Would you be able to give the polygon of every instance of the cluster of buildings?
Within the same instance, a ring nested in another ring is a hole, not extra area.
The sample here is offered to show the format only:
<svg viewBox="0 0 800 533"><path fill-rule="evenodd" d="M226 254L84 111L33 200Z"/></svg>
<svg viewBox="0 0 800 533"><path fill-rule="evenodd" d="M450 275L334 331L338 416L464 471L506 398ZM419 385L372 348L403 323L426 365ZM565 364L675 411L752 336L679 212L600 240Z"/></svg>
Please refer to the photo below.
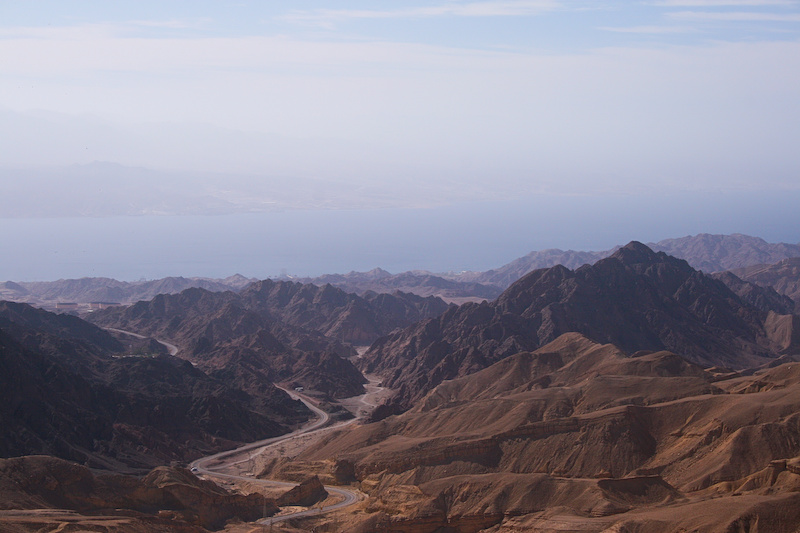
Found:
<svg viewBox="0 0 800 533"><path fill-rule="evenodd" d="M104 309L122 305L118 302L90 302L86 303L64 302L59 302L55 304L55 310L62 312L77 311L75 312L87 311L91 312L92 311Z"/></svg>

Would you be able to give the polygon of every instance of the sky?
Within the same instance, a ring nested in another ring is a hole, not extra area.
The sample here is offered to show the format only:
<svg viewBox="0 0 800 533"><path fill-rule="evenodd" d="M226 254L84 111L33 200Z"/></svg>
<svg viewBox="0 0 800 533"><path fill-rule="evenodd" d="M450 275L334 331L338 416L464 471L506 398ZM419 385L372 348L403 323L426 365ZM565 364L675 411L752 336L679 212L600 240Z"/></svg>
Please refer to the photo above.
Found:
<svg viewBox="0 0 800 533"><path fill-rule="evenodd" d="M61 235L73 227L101 229L99 224L11 224L10 220L68 217L161 216L165 235L180 225L175 217L303 210L401 210L385 217L340 215L352 226L323 221L296 234L292 217L274 218L265 232L283 236L273 247L304 239L299 256L323 242L334 250L358 229L369 230L370 246L395 250L393 256L368 255L352 263L359 268L396 265L458 270L503 264L485 256L469 264L470 250L487 250L502 241L506 261L543 246L601 249L633 239L645 241L705 232L744 233L792 242L799 242L797 211L775 201L800 195L800 0L619 0L257 1L188 0L154 1L0 1L0 223L7 257L30 257L29 264L6 262L6 279L24 279L43 263L50 267L44 275L59 277L65 266L52 258L79 246ZM121 270L94 268L98 252L117 245L98 235L84 237L70 271L113 276ZM150 276L184 274L158 262L165 248L181 257L207 257L207 250L179 248L188 237L173 237L146 252ZM418 220L434 224L438 216L449 234L430 233L430 247L411 258L404 248L419 239ZM327 261L310 253L302 265L284 261L274 265L309 273L330 273ZM127 223L108 223L145 243L153 234L153 222ZM453 248L433 260L432 251L443 238L457 242L459 227L465 232L459 261ZM240 271L234 251L213 268L215 273ZM266 239L258 228L266 219L248 219L254 226L240 233ZM250 256L239 264L268 264L262 256ZM127 257L125 276L139 277ZM221 234L220 247L234 241Z"/></svg>
<svg viewBox="0 0 800 533"><path fill-rule="evenodd" d="M800 117L800 3L792 0L548 0L396 2L99 1L32 1L0 3L0 118L2 122L0 168L84 164L100 161L154 169L322 179L377 184L399 179L442 184L441 196L462 186L485 192L493 184L510 191L565 194L700 189L796 188L800 163L796 155Z"/></svg>

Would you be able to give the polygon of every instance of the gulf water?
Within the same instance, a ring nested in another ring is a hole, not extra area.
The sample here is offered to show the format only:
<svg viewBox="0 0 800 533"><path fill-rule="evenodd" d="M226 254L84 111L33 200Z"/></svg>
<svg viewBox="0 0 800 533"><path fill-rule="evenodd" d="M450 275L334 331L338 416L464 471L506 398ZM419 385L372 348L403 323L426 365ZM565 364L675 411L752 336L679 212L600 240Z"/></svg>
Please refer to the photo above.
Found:
<svg viewBox="0 0 800 533"><path fill-rule="evenodd" d="M499 202L471 202L424 209L300 210L208 216L140 216L15 219L0 217L0 281L29 281L102 276L124 280L153 279L168 276L224 277L237 273L250 277L265 278L284 274L304 276L369 270L378 266L394 273L418 268L436 272L493 269L532 251L553 248L600 251L634 240L646 242L701 233L746 233L774 242L800 242L800 192L792 191L764 193L750 192L613 196L534 196Z"/></svg>

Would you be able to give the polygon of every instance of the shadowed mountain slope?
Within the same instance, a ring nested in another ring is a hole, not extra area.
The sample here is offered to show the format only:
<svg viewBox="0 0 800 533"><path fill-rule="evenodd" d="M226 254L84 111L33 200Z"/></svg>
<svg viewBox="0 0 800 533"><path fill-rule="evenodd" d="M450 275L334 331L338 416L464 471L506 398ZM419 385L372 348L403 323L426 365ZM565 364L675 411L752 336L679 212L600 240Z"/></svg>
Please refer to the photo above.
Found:
<svg viewBox="0 0 800 533"><path fill-rule="evenodd" d="M0 309L0 456L44 453L67 458L102 468L148 467L173 460L193 458L213 450L282 433L308 416L305 408L268 383L264 384L258 394L250 394L211 378L184 360L164 355L149 357L130 356L108 333L75 317L52 314L26 305L4 302Z"/></svg>
<svg viewBox="0 0 800 533"><path fill-rule="evenodd" d="M123 345L106 331L77 317L64 314L55 314L23 304L3 301L0 304L0 328L14 331L16 337L22 342L28 341L29 346L42 348L50 339L53 350L62 353L70 350L80 350L87 354L95 355L99 353L122 352ZM73 345L69 349L68 344ZM57 344L54 339L58 340Z"/></svg>
<svg viewBox="0 0 800 533"><path fill-rule="evenodd" d="M671 350L705 366L718 365L740 368L760 363L786 348L781 341L770 339L764 325L769 312L744 302L723 283L691 268L685 261L654 252L641 243L632 242L605 259L572 271L562 266L532 272L511 286L493 303L467 304L378 340L363 357L361 364L364 370L385 376L387 386L398 389L395 404L404 409L444 380L470 374L514 353L533 350L567 332L579 332L598 342L612 343L629 352L641 350Z"/></svg>

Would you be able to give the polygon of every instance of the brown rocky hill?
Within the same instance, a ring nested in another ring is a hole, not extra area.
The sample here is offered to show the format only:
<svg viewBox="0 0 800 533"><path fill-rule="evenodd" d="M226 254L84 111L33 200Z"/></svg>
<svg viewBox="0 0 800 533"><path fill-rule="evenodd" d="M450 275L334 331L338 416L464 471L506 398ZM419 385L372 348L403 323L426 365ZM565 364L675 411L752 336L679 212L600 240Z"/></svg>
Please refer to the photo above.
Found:
<svg viewBox="0 0 800 533"><path fill-rule="evenodd" d="M755 523L769 531L796 531L800 524L798 489L800 481L800 364L792 362L742 375L707 370L668 351L629 354L613 345L595 343L580 334L568 333L536 351L515 354L475 373L440 384L404 414L329 435L293 459L291 465L272 463L270 474L281 475L284 470L333 475L325 470L348 471L368 495L365 512L343 523L352 531L435 531L446 526L455 531L580 531L597 532L650 531L754 531Z"/></svg>
<svg viewBox="0 0 800 533"><path fill-rule="evenodd" d="M787 348L784 339L771 339L765 325L769 313L742 300L723 283L691 268L686 262L652 250L640 243L632 242L605 259L573 271L561 266L535 271L512 285L493 303L467 304L378 340L368 350L361 361L363 370L385 376L387 386L398 389L394 404L406 409L442 381L476 372L503 358L520 352L533 350L567 332L579 332L598 342L612 343L631 353L640 350L670 350L706 366L719 365L737 368L759 364Z"/></svg>
<svg viewBox="0 0 800 533"><path fill-rule="evenodd" d="M731 273L745 280L763 287L770 287L780 294L790 298L800 306L800 258L789 258L771 265L758 265L744 268L734 269Z"/></svg>
<svg viewBox="0 0 800 533"><path fill-rule="evenodd" d="M141 479L117 474L95 474L87 467L46 456L28 456L0 460L0 531L108 531L131 532L170 531L201 532L221 529L230 519L252 521L277 512L276 503L258 494L244 495L228 492L212 482L201 480L183 468L158 467Z"/></svg>
<svg viewBox="0 0 800 533"><path fill-rule="evenodd" d="M171 461L195 458L205 453L286 432L290 425L303 421L309 415L305 408L268 383L263 384L257 394L243 391L210 377L183 360L168 356L133 356L121 350L113 350L114 342L105 332L74 317L53 314L22 304L3 303L0 317L0 457L37 453L50 454L109 469L145 468Z"/></svg>

